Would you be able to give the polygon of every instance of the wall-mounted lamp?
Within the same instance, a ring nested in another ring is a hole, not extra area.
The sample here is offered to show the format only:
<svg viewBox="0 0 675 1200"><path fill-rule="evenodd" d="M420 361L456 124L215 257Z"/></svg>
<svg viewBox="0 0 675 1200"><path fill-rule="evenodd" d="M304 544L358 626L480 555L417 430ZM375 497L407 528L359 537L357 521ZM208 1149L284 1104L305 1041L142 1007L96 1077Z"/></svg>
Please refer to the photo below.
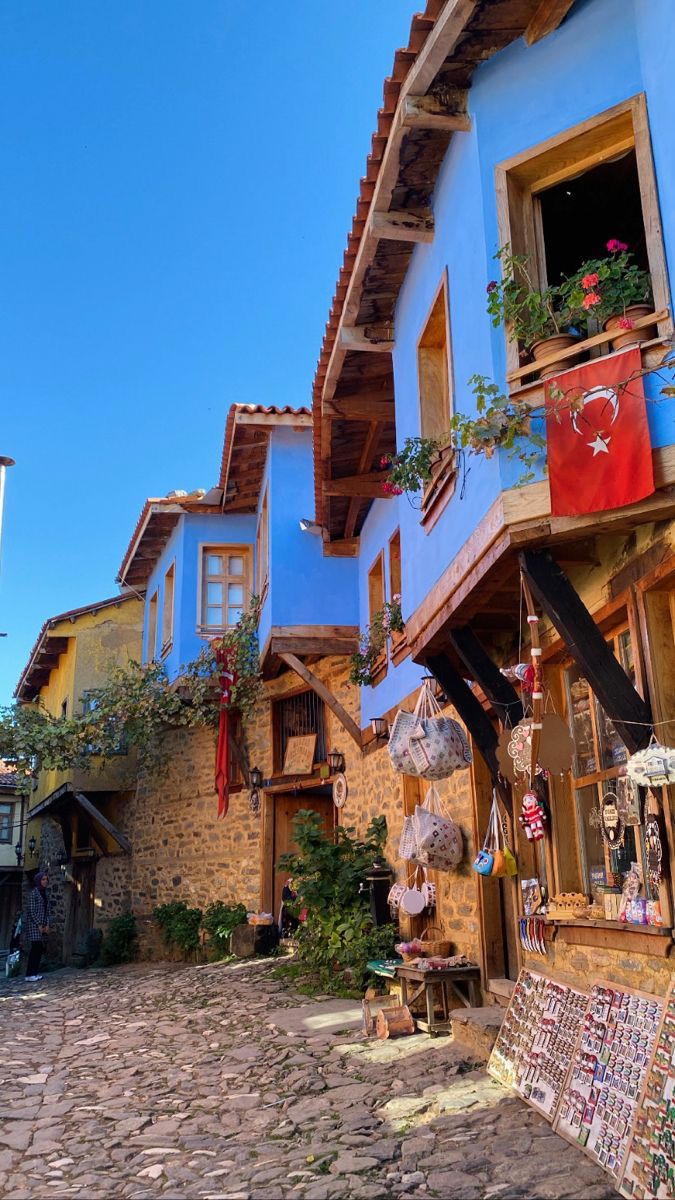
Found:
<svg viewBox="0 0 675 1200"><path fill-rule="evenodd" d="M316 535L322 535L324 527L320 524L308 518L301 518L299 523L301 531L310 533Z"/></svg>
<svg viewBox="0 0 675 1200"><path fill-rule="evenodd" d="M17 861L17 866L21 867L24 860L24 856L21 842L19 841L14 848Z"/></svg>
<svg viewBox="0 0 675 1200"><path fill-rule="evenodd" d="M389 725L387 719L383 717L370 718L371 729L376 741L384 740L388 740L389 736Z"/></svg>
<svg viewBox="0 0 675 1200"><path fill-rule="evenodd" d="M34 836L31 836L28 842L28 849L31 857L36 857L36 848L37 844Z"/></svg>
<svg viewBox="0 0 675 1200"><path fill-rule="evenodd" d="M334 749L327 753L327 760L331 774L338 774L343 772L345 763L344 757L340 752Z"/></svg>
<svg viewBox="0 0 675 1200"><path fill-rule="evenodd" d="M255 790L259 789L262 785L263 779L262 771L257 767L250 768L249 777L249 784L252 789Z"/></svg>

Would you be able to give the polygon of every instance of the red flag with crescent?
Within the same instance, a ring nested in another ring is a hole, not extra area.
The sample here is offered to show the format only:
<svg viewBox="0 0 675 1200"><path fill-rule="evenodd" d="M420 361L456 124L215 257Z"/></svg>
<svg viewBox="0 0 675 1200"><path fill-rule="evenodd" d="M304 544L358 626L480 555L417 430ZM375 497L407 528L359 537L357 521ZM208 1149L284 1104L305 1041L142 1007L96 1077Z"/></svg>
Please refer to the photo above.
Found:
<svg viewBox="0 0 675 1200"><path fill-rule="evenodd" d="M594 361L546 381L548 464L552 516L573 516L623 507L653 494L654 488L651 448L641 370L641 350L636 346L622 353Z"/></svg>
<svg viewBox="0 0 675 1200"><path fill-rule="evenodd" d="M213 647L218 669L218 678L220 698L219 719L215 769L215 785L218 796L218 817L225 817L229 806L229 708L231 701L232 690L237 681L237 673L234 669L235 648L223 646Z"/></svg>

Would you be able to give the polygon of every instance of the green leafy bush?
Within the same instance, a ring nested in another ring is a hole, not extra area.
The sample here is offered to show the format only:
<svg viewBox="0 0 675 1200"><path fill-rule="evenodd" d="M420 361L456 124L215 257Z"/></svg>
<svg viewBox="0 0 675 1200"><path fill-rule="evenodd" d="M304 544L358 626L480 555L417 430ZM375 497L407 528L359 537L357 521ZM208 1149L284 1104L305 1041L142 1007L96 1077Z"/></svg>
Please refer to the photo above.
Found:
<svg viewBox="0 0 675 1200"><path fill-rule="evenodd" d="M100 962L106 966L134 961L137 956L139 949L137 924L135 915L129 911L111 920L105 932L100 952Z"/></svg>
<svg viewBox="0 0 675 1200"><path fill-rule="evenodd" d="M220 958L229 952L229 941L232 931L239 925L246 922L247 916L246 907L242 904L233 905L218 901L209 905L205 910L202 921L202 927L208 935L209 941L210 956L215 959Z"/></svg>
<svg viewBox="0 0 675 1200"><path fill-rule="evenodd" d="M393 925L376 927L371 918L367 886L359 890L374 862L382 863L387 835L386 817L376 817L369 826L364 840L357 839L354 828L338 827L335 838L326 834L319 814L303 809L294 820L293 831L299 852L285 855L279 860L279 869L292 876L299 899L309 912L298 933L298 960L317 980L324 990L344 991L346 985L358 989L362 987L368 974L366 964L370 958L392 957L396 930Z"/></svg>
<svg viewBox="0 0 675 1200"><path fill-rule="evenodd" d="M190 908L182 901L175 901L154 907L153 913L154 918L162 928L164 941L168 947L179 949L186 955L194 955L200 949L200 939L199 935L202 921L202 910L196 907Z"/></svg>

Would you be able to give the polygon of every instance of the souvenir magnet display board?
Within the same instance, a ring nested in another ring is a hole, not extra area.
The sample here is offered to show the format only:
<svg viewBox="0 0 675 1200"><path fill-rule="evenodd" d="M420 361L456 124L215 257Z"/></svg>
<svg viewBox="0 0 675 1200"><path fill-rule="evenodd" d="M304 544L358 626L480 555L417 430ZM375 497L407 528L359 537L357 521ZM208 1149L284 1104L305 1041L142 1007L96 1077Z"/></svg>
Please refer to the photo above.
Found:
<svg viewBox="0 0 675 1200"><path fill-rule="evenodd" d="M554 1117L588 999L586 994L531 971L523 969L520 974L488 1064L488 1071L494 1078L512 1088L525 1100L551 1121Z"/></svg>
<svg viewBox="0 0 675 1200"><path fill-rule="evenodd" d="M554 1127L559 1134L578 1145L616 1179L619 1175L626 1153L663 1010L663 1000L647 993L626 989L612 983L594 982L565 1084Z"/></svg>
<svg viewBox="0 0 675 1200"><path fill-rule="evenodd" d="M661 1026L656 1040L641 1102L637 1114L619 1187L621 1194L634 1200L663 1200L675 1196L675 982L672 982L666 998Z"/></svg>

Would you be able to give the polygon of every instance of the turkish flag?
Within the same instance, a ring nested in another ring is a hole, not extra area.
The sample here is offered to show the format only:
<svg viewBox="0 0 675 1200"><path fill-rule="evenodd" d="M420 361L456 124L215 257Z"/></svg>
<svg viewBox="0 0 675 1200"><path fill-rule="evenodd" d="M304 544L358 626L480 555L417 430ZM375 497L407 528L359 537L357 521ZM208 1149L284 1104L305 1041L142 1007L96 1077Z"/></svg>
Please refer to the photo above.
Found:
<svg viewBox="0 0 675 1200"><path fill-rule="evenodd" d="M640 347L632 347L622 353L594 361L546 381L546 414L551 510L552 516L573 516L627 506L654 493L654 484L651 449L641 371L642 365Z"/></svg>

